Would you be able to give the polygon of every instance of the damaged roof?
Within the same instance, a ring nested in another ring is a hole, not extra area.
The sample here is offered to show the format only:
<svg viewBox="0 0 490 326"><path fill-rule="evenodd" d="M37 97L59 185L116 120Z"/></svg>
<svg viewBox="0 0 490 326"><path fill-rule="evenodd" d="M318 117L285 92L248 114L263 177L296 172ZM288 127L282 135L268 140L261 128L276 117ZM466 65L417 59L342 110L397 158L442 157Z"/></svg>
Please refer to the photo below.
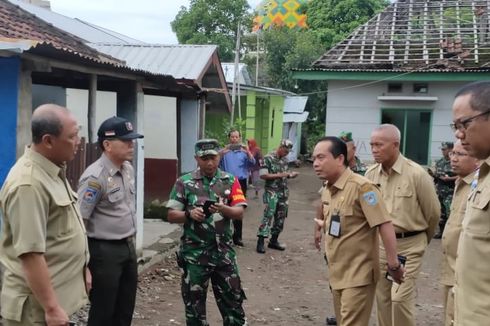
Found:
<svg viewBox="0 0 490 326"><path fill-rule="evenodd" d="M464 0L455 1L443 0L399 0L389 5L386 9L358 28L344 40L328 51L313 63L313 69L318 70L332 69L336 70L353 69L364 71L380 70L395 71L424 71L429 70L456 71L490 70L490 1Z"/></svg>

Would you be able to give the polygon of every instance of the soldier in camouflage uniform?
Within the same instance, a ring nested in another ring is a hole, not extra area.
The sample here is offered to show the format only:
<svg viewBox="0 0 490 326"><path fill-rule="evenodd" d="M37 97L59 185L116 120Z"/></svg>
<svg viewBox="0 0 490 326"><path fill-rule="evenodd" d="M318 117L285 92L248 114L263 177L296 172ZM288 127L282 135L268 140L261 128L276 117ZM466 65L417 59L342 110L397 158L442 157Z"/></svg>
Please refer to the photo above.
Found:
<svg viewBox="0 0 490 326"><path fill-rule="evenodd" d="M356 156L356 147L352 137L352 132L343 131L338 137L345 142L347 146L347 159L349 164L349 168L355 173L364 176L367 169L366 165Z"/></svg>
<svg viewBox="0 0 490 326"><path fill-rule="evenodd" d="M447 220L450 214L450 210L455 184L455 179L457 178L452 171L450 163L449 153L453 150L453 142L441 142L441 149L443 157L435 162L435 170L432 174L436 188L441 207L441 217L439 221L439 232L433 237L440 240Z"/></svg>
<svg viewBox="0 0 490 326"><path fill-rule="evenodd" d="M285 246L278 242L278 236L283 230L285 218L287 217L288 207L288 199L289 191L287 185L287 179L296 177L298 172L289 172L288 167L288 162L286 157L294 144L289 140L282 140L279 147L273 152L265 156L260 171L260 176L265 182L263 200L265 205L264 214L257 234L258 238L256 251L259 253L265 253L264 243L264 239L271 235L271 239L267 247L278 250L285 250Z"/></svg>
<svg viewBox="0 0 490 326"><path fill-rule="evenodd" d="M246 206L246 201L237 178L226 172L221 171L218 167L220 159L218 142L213 139L204 139L197 142L195 146L195 158L198 164L198 169L179 178L173 187L167 206L169 208L168 221L172 223L184 223L184 230L178 255L178 264L183 270L181 289L185 310L187 325L194 326L208 325L206 318L206 297L210 278L218 307L223 318L223 326L247 325L242 303L245 298L242 288L237 265L235 252L232 246L232 239L231 220L241 220Z"/></svg>

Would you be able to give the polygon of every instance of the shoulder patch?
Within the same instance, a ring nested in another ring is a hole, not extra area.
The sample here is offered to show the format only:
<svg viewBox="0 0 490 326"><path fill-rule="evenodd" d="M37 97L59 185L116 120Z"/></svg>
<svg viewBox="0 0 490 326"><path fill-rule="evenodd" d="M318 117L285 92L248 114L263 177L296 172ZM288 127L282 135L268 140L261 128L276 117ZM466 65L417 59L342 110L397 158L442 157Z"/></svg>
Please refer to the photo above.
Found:
<svg viewBox="0 0 490 326"><path fill-rule="evenodd" d="M83 195L83 202L90 204L95 202L99 190L90 187L86 189Z"/></svg>
<svg viewBox="0 0 490 326"><path fill-rule="evenodd" d="M371 206L375 206L378 202L378 199L376 193L373 191L369 191L364 193L363 194L363 198L366 202L367 204Z"/></svg>

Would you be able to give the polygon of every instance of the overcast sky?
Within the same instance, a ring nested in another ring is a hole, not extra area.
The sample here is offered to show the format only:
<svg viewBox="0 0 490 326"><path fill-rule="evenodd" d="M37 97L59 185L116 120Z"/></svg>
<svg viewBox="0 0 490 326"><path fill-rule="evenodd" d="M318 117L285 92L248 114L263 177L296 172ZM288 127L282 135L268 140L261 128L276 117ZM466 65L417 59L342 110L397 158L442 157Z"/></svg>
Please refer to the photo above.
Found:
<svg viewBox="0 0 490 326"><path fill-rule="evenodd" d="M178 43L175 34L171 31L170 23L176 16L181 6L188 7L190 0L50 0L52 10L69 17L81 19L126 35L150 43L173 44ZM247 0L252 9L261 1L259 0Z"/></svg>

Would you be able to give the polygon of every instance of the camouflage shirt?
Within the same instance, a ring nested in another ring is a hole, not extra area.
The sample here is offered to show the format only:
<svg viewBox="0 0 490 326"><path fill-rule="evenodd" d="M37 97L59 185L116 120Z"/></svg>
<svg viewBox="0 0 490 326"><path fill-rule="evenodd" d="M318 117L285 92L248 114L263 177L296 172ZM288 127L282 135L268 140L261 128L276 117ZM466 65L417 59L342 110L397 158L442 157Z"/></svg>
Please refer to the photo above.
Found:
<svg viewBox="0 0 490 326"><path fill-rule="evenodd" d="M260 171L260 175L270 174L274 174L283 173L288 171L288 164L287 157L279 158L276 152L271 152L264 157L262 165ZM288 197L289 191L287 185L287 178L281 178L279 179L265 180L265 191L270 191L282 193L284 197Z"/></svg>
<svg viewBox="0 0 490 326"><path fill-rule="evenodd" d="M350 168L353 172L358 174L364 176L367 170L367 168L365 164L356 156L354 156L355 164L356 165L350 166Z"/></svg>
<svg viewBox="0 0 490 326"><path fill-rule="evenodd" d="M184 175L177 180L171 192L169 200L166 206L171 209L180 210L190 210L199 206L203 206L207 200L216 201L222 199L225 204L231 206L247 206L246 201L237 178L231 174L218 169L215 175L212 179L201 175L200 170L198 169L190 173ZM198 222L188 218L184 224L184 230L181 240L181 247L180 249L182 257L187 263L209 266L214 264L225 256L232 256L234 259L235 253L231 245L232 233L230 219L224 216L219 213L215 213L206 218L203 222Z"/></svg>
<svg viewBox="0 0 490 326"><path fill-rule="evenodd" d="M443 157L437 161L436 160L435 167L435 181L437 190L440 195L449 196L453 194L455 184L455 180L448 181L444 181L438 178L445 176L455 176L450 165L450 160Z"/></svg>

